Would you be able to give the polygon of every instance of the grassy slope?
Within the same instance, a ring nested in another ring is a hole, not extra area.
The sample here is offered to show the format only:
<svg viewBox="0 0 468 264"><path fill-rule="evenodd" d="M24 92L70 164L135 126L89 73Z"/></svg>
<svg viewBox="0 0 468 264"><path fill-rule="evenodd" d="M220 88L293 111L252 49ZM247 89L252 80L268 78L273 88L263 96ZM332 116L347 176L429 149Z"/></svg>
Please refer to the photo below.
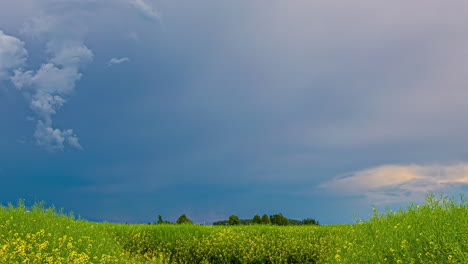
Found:
<svg viewBox="0 0 468 264"><path fill-rule="evenodd" d="M375 213L368 221L352 225L316 226L234 226L164 225L132 225L86 222L56 213L53 208L45 209L39 203L32 208L26 208L20 202L18 206L0 207L0 263L210 263L468 263L468 204L463 199L457 203L453 200L439 199L429 195L426 203L420 206L412 206L399 212Z"/></svg>

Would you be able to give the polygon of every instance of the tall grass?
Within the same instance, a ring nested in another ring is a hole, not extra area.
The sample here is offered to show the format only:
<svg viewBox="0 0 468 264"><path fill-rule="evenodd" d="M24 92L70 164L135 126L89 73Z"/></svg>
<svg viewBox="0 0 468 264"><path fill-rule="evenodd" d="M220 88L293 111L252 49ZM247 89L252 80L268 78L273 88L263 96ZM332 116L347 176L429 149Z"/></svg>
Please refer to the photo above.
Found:
<svg viewBox="0 0 468 264"><path fill-rule="evenodd" d="M259 225L245 226L155 225L132 225L88 222L56 211L54 207L46 208L41 204L36 204L31 208L27 208L21 200L17 205L0 206L0 263L176 263L339 263L468 263L468 205L462 196L458 201L429 194L424 204L411 206L396 212L388 211L382 214L376 210L369 220L350 225L316 226L288 226L284 227Z"/></svg>
<svg viewBox="0 0 468 264"><path fill-rule="evenodd" d="M425 203L421 205L411 205L407 208L395 212L387 211L384 215L375 210L370 220L352 225L329 227L329 239L331 239L334 251L327 256L322 256L322 260L331 263L453 263L468 263L468 204L462 195L459 201L442 196L437 197L433 194L427 194Z"/></svg>

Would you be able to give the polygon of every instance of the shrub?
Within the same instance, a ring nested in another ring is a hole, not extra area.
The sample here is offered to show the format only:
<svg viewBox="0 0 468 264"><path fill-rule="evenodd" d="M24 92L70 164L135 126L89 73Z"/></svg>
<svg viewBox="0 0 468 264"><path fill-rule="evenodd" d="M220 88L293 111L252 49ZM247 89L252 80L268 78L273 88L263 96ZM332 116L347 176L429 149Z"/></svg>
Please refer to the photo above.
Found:
<svg viewBox="0 0 468 264"><path fill-rule="evenodd" d="M264 214L261 219L262 224L270 224L271 222L269 217L267 216L269 215Z"/></svg>
<svg viewBox="0 0 468 264"><path fill-rule="evenodd" d="M240 223L240 218L239 220L238 216L234 215L231 215L229 218L228 225L239 225Z"/></svg>
<svg viewBox="0 0 468 264"><path fill-rule="evenodd" d="M257 214L253 217L252 222L254 224L262 224L262 220L260 216Z"/></svg>
<svg viewBox="0 0 468 264"><path fill-rule="evenodd" d="M178 219L176 222L178 224L193 224L193 220L192 222L190 219L189 220L185 214L182 214Z"/></svg>

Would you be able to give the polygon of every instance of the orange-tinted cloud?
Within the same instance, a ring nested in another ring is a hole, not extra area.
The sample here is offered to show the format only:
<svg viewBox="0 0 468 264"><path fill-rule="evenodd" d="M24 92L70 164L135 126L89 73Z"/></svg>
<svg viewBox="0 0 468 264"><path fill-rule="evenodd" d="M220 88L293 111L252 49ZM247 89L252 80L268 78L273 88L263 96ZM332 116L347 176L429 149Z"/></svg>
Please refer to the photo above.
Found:
<svg viewBox="0 0 468 264"><path fill-rule="evenodd" d="M348 174L344 176L337 177L323 184L320 186L332 192L347 195L361 195L375 203L388 203L409 201L421 199L427 192L448 192L453 191L468 183L468 163L457 163L459 164L447 165L384 165Z"/></svg>

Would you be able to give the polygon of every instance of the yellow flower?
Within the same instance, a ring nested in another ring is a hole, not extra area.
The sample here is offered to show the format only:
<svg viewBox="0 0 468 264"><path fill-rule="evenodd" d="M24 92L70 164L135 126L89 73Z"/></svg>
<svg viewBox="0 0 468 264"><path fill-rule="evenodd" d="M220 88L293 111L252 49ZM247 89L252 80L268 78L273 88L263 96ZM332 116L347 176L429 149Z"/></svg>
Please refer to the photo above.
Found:
<svg viewBox="0 0 468 264"><path fill-rule="evenodd" d="M337 255L336 253L335 258L339 263L341 260L341 256L338 254Z"/></svg>
<svg viewBox="0 0 468 264"><path fill-rule="evenodd" d="M46 241L40 244L39 245L39 250L42 250L48 246L49 243L50 242Z"/></svg>

